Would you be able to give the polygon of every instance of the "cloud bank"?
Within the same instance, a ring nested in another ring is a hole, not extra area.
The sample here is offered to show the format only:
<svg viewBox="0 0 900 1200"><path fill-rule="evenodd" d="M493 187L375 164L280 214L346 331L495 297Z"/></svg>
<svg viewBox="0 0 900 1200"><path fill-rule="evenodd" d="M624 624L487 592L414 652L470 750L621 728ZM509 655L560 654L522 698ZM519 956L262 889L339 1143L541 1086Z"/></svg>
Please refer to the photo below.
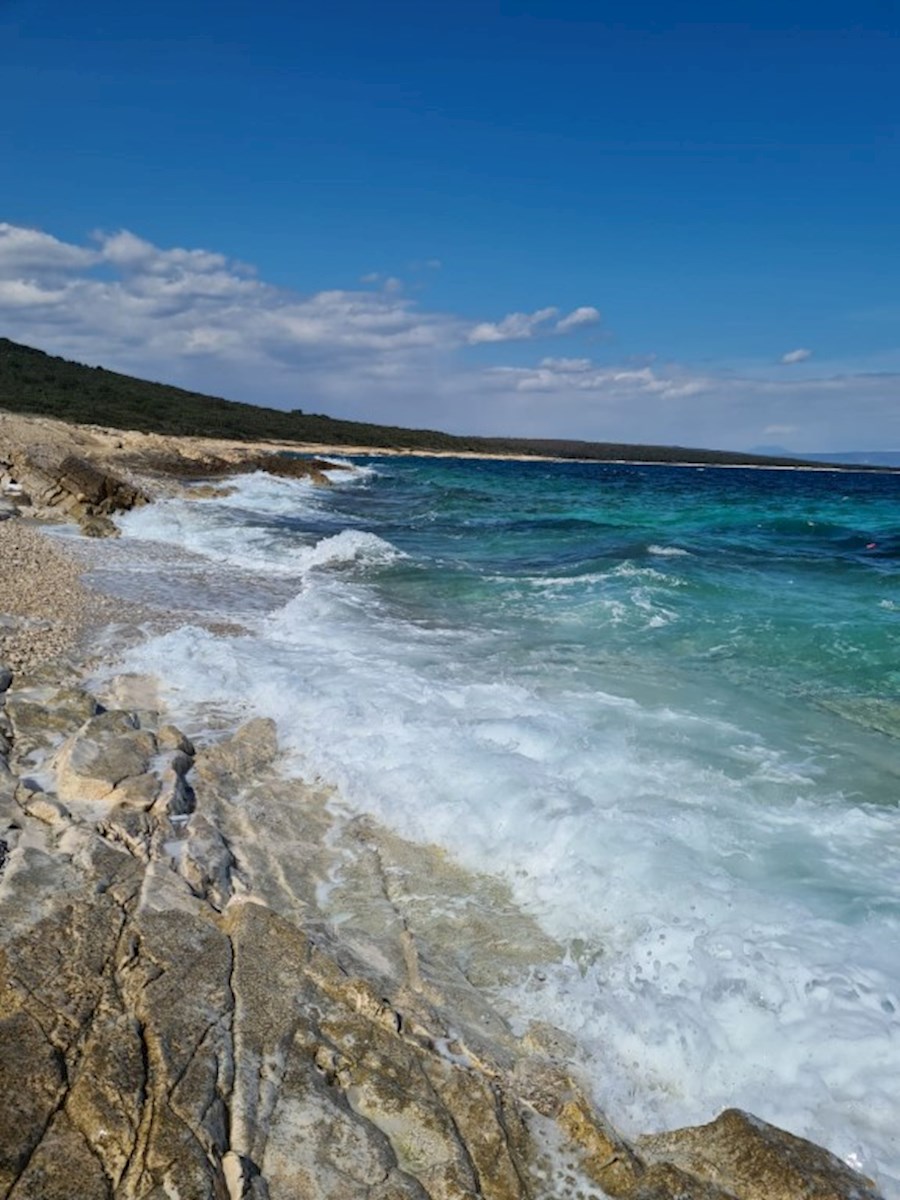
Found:
<svg viewBox="0 0 900 1200"><path fill-rule="evenodd" d="M820 450L900 446L900 378L895 374L855 373L763 378L675 363L612 361L609 343L603 343L604 362L594 358L601 313L590 304L565 312L554 305L478 318L428 309L392 275L368 274L366 285L305 294L267 284L252 267L208 249L161 248L127 230L95 234L80 245L63 241L46 232L0 222L0 334L71 358L246 401L375 421L445 428L449 431L748 448L770 429L784 429L790 448ZM811 351L797 348L780 357L788 365L808 360ZM573 348L552 354L551 345Z"/></svg>

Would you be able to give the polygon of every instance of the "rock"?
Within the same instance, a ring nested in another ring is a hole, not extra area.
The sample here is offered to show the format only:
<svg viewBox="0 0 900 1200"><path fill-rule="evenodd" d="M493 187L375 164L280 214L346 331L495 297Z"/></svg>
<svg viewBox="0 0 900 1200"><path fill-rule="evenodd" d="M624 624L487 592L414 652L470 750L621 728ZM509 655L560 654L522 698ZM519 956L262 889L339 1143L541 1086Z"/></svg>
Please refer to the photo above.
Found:
<svg viewBox="0 0 900 1200"><path fill-rule="evenodd" d="M82 503L90 506L93 512L104 514L119 511L125 511L146 502L146 497L138 490L96 463L73 455L68 455L61 460L56 469L58 485Z"/></svg>
<svg viewBox="0 0 900 1200"><path fill-rule="evenodd" d="M6 499L0 498L0 521L11 519L19 515L19 511L17 506Z"/></svg>
<svg viewBox="0 0 900 1200"><path fill-rule="evenodd" d="M61 512L75 519L126 510L147 501L144 494L101 466L78 456L64 453L59 447L44 444L14 451L9 469L19 487L24 488L39 511Z"/></svg>
<svg viewBox="0 0 900 1200"><path fill-rule="evenodd" d="M198 483L191 486L185 493L188 499L224 498L234 493L237 489L233 486Z"/></svg>
<svg viewBox="0 0 900 1200"><path fill-rule="evenodd" d="M24 806L26 813L48 825L57 825L71 819L71 814L65 805L54 797L42 792L34 793Z"/></svg>
<svg viewBox="0 0 900 1200"><path fill-rule="evenodd" d="M874 1185L824 1149L739 1110L730 1108L709 1124L638 1139L637 1150L646 1162L669 1162L698 1181L714 1185L743 1200L879 1200Z"/></svg>
<svg viewBox="0 0 900 1200"><path fill-rule="evenodd" d="M127 780L146 775L152 755L156 752L156 742L153 733L128 728L128 715L107 713L86 723L84 727L65 741L53 759L58 795L67 802L109 800L118 801L113 793ZM138 796L144 793L138 788Z"/></svg>
<svg viewBox="0 0 900 1200"><path fill-rule="evenodd" d="M218 787L227 787L229 782L236 779L252 780L264 773L270 768L278 753L277 735L274 721L262 718L255 718L240 727L233 737L206 749L196 765L197 772L211 784Z"/></svg>
<svg viewBox="0 0 900 1200"><path fill-rule="evenodd" d="M186 781L182 775L167 772L168 777L162 780L154 806L154 813L159 817L173 818L186 816L192 813L197 805L194 790Z"/></svg>
<svg viewBox="0 0 900 1200"><path fill-rule="evenodd" d="M102 515L91 515L83 518L80 522L81 531L83 535L95 538L120 537L120 530L109 517Z"/></svg>
<svg viewBox="0 0 900 1200"><path fill-rule="evenodd" d="M161 786L158 776L152 772L145 772L122 779L112 790L107 797L110 803L116 805L124 805L144 810L151 809L160 794Z"/></svg>
<svg viewBox="0 0 900 1200"><path fill-rule="evenodd" d="M111 808L107 815L97 823L97 833L109 843L124 850L129 854L145 863L149 863L152 838L157 825L141 807L131 805L126 802Z"/></svg>
<svg viewBox="0 0 900 1200"><path fill-rule="evenodd" d="M5 693L11 686L13 679L13 673L11 669L4 665L0 664L0 693Z"/></svg>
<svg viewBox="0 0 900 1200"><path fill-rule="evenodd" d="M18 1007L0 1021L0 1111L3 1115L0 1125L0 1195L6 1196L27 1165L64 1091L65 1081L65 1059L58 1054L46 1035L39 1020L24 1007Z"/></svg>
<svg viewBox="0 0 900 1200"><path fill-rule="evenodd" d="M234 857L227 843L215 826L200 813L189 822L183 842L178 843L178 849L183 853L177 868L189 884L195 895L207 901L218 911L223 911L233 894L233 874L236 865Z"/></svg>
<svg viewBox="0 0 900 1200"><path fill-rule="evenodd" d="M27 690L21 688L6 694L5 710L10 722L16 756L23 760L35 751L50 749L96 713L98 706L96 700L80 688L65 687L53 691L43 688Z"/></svg>
<svg viewBox="0 0 900 1200"><path fill-rule="evenodd" d="M195 749L193 744L175 725L165 724L158 729L157 740L161 750L178 750L192 758L195 754Z"/></svg>

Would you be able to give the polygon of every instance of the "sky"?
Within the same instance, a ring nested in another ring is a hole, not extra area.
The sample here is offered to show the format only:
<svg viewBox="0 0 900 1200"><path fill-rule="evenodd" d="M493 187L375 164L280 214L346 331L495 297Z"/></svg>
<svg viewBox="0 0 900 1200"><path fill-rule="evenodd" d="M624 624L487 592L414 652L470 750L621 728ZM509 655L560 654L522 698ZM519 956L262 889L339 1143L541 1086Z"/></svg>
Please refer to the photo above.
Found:
<svg viewBox="0 0 900 1200"><path fill-rule="evenodd" d="M134 5L108 0L0 0L0 335L78 360L272 407L459 432L807 451L900 449L900 12L895 3L621 1L531 0L326 0L162 0Z"/></svg>

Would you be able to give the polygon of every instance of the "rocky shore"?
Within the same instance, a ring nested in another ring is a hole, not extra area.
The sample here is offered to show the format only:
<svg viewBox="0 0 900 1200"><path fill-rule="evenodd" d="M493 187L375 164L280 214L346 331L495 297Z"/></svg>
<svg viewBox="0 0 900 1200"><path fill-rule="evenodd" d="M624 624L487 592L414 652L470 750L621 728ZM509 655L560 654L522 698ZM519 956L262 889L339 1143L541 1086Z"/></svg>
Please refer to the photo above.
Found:
<svg viewBox="0 0 900 1200"><path fill-rule="evenodd" d="M560 953L496 880L464 873L434 848L411 845L365 818L341 816L329 789L282 773L274 727L262 719L220 732L181 731L161 709L152 678L114 677L89 691L71 654L86 620L104 621L65 555L18 515L0 523L0 553L10 585L0 606L11 621L0 669L0 1199L22 1200L469 1200L617 1197L637 1200L876 1200L877 1188L826 1151L734 1109L705 1126L626 1140L594 1106L567 1035L545 1024L514 1032L496 1000L500 987ZM85 430L79 456L116 478L141 503L166 479L103 457L103 434ZM107 516L119 501L70 489L57 478L59 493L94 512L49 505L78 521ZM0 442L7 485L26 490L11 445ZM47 637L23 619L49 622Z"/></svg>

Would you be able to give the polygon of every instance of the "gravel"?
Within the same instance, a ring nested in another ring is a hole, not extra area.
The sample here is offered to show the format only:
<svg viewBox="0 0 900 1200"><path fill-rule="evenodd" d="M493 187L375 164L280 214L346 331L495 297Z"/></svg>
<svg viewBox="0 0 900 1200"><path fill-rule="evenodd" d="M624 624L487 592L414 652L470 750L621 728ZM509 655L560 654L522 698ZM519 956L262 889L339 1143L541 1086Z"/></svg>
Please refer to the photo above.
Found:
<svg viewBox="0 0 900 1200"><path fill-rule="evenodd" d="M75 648L84 633L90 628L114 620L117 606L110 599L88 590L80 582L81 566L64 553L35 525L20 518L0 522L0 662L16 672L27 672L51 660L63 657Z"/></svg>

